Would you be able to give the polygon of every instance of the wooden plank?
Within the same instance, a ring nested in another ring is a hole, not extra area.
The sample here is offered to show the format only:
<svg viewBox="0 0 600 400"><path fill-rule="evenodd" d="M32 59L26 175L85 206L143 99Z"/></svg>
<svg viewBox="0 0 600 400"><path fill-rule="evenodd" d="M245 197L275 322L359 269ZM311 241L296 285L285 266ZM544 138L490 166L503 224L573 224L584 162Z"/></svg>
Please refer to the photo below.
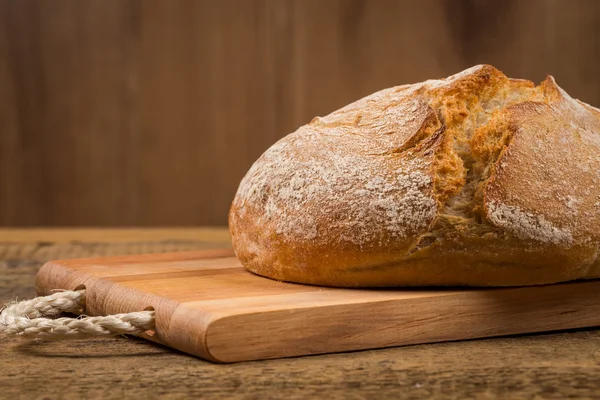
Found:
<svg viewBox="0 0 600 400"><path fill-rule="evenodd" d="M74 225L84 221L91 225L132 224L135 219L135 186L130 173L135 164L129 142L132 127L129 121L134 117L129 98L129 56L132 52L129 29L130 11L126 2L95 0L82 2L70 0L54 3L27 0L3 2L3 33L8 41L7 54L0 55L9 64L12 99L8 103L15 108L17 145L12 147L21 160L17 165L2 170L2 174L11 175L12 190L6 194L11 205L10 213L4 216L2 223L6 225Z"/></svg>
<svg viewBox="0 0 600 400"><path fill-rule="evenodd" d="M230 242L229 230L225 227L200 227L196 228L174 227L171 228L88 228L0 228L0 242L7 243L17 243L37 241L42 242L62 243L77 242L101 242L105 243L134 242L165 240L176 240L197 241L211 243L220 243L224 244Z"/></svg>
<svg viewBox="0 0 600 400"><path fill-rule="evenodd" d="M5 0L0 3L0 225L21 226L77 225L82 226L226 225L228 208L238 184L253 161L270 145L302 124L382 88L449 75L477 63L492 63L510 75L539 81L551 72L570 94L596 106L600 105L600 78L595 70L600 60L600 3L596 0L509 0L501 2L426 0L289 0L217 1L65 0L57 3L37 0Z"/></svg>
<svg viewBox="0 0 600 400"><path fill-rule="evenodd" d="M600 280L533 287L481 289L394 289L366 290L328 288L279 282L254 275L245 270L229 249L195 252L57 261L47 263L39 272L36 283L37 293L46 294L58 288L71 290L85 286L87 290L85 314L104 315L142 310L152 306L156 311L156 335L144 337L209 360L220 362L231 362L337 352L535 332L587 327L600 325Z"/></svg>

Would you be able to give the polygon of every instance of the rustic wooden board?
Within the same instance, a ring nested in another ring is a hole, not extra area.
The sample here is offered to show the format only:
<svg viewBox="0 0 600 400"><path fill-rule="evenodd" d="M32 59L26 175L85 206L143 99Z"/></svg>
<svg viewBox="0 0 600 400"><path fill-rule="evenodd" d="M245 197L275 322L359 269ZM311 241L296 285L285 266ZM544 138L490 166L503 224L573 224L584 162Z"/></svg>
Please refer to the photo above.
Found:
<svg viewBox="0 0 600 400"><path fill-rule="evenodd" d="M76 289L85 286L87 290L87 315L103 315L143 310L151 307L156 310L156 333L143 337L215 362L232 362L347 351L426 343L595 326L600 326L600 280L534 287L481 289L410 289L354 290L316 287L279 282L256 276L245 270L229 249L178 253L55 261L43 265L37 277L36 288L40 295L48 294L53 289Z"/></svg>

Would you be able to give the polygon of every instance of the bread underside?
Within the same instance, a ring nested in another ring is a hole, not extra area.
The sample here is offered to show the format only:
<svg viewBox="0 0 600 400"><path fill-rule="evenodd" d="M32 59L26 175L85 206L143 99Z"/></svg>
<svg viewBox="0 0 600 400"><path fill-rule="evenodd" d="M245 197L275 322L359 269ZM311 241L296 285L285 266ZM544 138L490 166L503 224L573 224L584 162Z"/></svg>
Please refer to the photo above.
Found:
<svg viewBox="0 0 600 400"><path fill-rule="evenodd" d="M234 249L242 264L251 271L277 280L341 287L472 285L476 286L532 285L600 277L600 111L568 96L550 76L537 87L530 81L510 79L491 66L482 64L445 79L385 89L305 125L272 146L254 164L243 179L231 207L229 219Z"/></svg>

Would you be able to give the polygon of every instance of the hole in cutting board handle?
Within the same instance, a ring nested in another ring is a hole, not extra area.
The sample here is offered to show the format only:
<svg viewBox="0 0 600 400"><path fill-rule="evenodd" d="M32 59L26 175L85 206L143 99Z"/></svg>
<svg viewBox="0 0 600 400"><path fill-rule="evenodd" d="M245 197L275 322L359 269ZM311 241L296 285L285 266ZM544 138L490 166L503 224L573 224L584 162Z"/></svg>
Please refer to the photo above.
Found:
<svg viewBox="0 0 600 400"><path fill-rule="evenodd" d="M153 336L155 336L156 332L155 330L149 330L144 332L144 334L145 334L152 337ZM149 306L145 308L144 307L143 311L155 311L154 307L150 306ZM156 322L156 318L155 316L155 320Z"/></svg>
<svg viewBox="0 0 600 400"><path fill-rule="evenodd" d="M81 284L74 288L75 291L87 290L86 285L82 284ZM80 312L81 315L85 315L86 310L87 306L87 301L82 308ZM87 299L84 298L85 302Z"/></svg>

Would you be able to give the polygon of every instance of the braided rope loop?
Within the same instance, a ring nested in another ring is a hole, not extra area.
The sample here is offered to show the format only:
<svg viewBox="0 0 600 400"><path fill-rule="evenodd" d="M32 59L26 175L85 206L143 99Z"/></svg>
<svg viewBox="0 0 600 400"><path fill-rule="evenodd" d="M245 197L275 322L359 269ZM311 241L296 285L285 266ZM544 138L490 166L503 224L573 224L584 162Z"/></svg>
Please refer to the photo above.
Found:
<svg viewBox="0 0 600 400"><path fill-rule="evenodd" d="M39 338L48 340L79 339L130 334L136 335L148 331L154 330L155 318L155 311L143 311L105 316L73 318L54 318L64 312L79 313L85 309L85 290L70 291L62 290L51 295L30 300L10 304L0 311L0 333L27 338Z"/></svg>

